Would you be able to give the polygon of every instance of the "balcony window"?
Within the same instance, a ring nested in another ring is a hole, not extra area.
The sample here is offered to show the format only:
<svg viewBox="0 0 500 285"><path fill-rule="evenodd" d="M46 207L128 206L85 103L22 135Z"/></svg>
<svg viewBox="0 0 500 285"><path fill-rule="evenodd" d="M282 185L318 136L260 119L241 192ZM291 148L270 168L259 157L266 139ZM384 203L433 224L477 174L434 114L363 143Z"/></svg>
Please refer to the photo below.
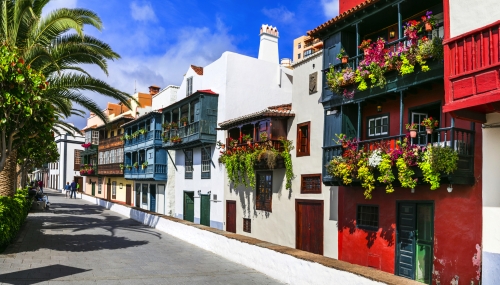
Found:
<svg viewBox="0 0 500 285"><path fill-rule="evenodd" d="M389 132L389 116L387 115L382 115L384 116L370 117L368 119L367 126L368 133L368 137L388 136Z"/></svg>
<svg viewBox="0 0 500 285"><path fill-rule="evenodd" d="M379 225L379 207L374 205L358 205L357 208L357 216L356 223L357 227L362 227L374 229L378 229Z"/></svg>
<svg viewBox="0 0 500 285"><path fill-rule="evenodd" d="M191 148L190 150L186 150L184 151L185 155L185 179L192 179L193 175L193 151Z"/></svg>
<svg viewBox="0 0 500 285"><path fill-rule="evenodd" d="M99 157L99 162L97 163L101 164L104 164L104 153L102 152L100 152L98 153Z"/></svg>
<svg viewBox="0 0 500 285"><path fill-rule="evenodd" d="M92 131L87 131L85 134L85 143L91 143L92 141Z"/></svg>
<svg viewBox="0 0 500 285"><path fill-rule="evenodd" d="M202 148L201 151L201 155L202 157L201 162L202 160L201 169L201 178L204 179L208 179L210 178L211 168L211 156L210 151L211 153L211 148L209 147L205 148Z"/></svg>

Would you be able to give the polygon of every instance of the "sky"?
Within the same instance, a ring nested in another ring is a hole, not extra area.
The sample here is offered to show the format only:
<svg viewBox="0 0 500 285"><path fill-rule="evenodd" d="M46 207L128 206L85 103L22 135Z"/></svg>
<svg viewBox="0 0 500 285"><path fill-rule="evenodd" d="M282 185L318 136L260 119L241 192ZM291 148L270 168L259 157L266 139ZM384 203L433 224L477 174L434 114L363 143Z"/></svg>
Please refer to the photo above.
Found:
<svg viewBox="0 0 500 285"><path fill-rule="evenodd" d="M169 85L179 85L190 65L205 66L219 58L226 50L254 57L258 57L259 41L259 31L262 24L268 24L277 27L279 32L279 58L292 58L293 40L338 14L338 0L284 0L272 1L250 0L220 0L212 1L190 0L52 0L44 9L45 15L58 8L84 8L96 12L102 20L104 28L100 31L90 27L83 31L108 43L122 58L109 63L108 76L98 69L91 66L84 67L94 76L107 82L117 89L133 94L135 89L139 92L148 92L148 86L157 85L163 88ZM114 102L113 99L96 94L84 94L93 99L104 109L108 101ZM82 128L86 126L86 118L72 117L67 121L74 123L77 127Z"/></svg>

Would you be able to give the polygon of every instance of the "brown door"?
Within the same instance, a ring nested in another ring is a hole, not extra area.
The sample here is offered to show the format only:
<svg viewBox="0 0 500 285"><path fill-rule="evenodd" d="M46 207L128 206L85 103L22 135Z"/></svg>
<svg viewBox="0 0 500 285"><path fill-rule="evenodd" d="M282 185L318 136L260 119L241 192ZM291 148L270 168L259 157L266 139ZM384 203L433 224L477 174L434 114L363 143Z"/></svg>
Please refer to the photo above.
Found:
<svg viewBox="0 0 500 285"><path fill-rule="evenodd" d="M236 201L232 201L228 200L227 202L226 200L226 231L236 233Z"/></svg>
<svg viewBox="0 0 500 285"><path fill-rule="evenodd" d="M300 200L296 199L296 248L313 253L319 254L323 254L323 215L323 200Z"/></svg>
<svg viewBox="0 0 500 285"><path fill-rule="evenodd" d="M80 192L83 192L83 186L84 188L83 181L83 177L75 177L75 182L79 184L80 186L81 187L77 190Z"/></svg>
<svg viewBox="0 0 500 285"><path fill-rule="evenodd" d="M132 191L131 186L130 184L126 184L126 204L128 205L132 205Z"/></svg>
<svg viewBox="0 0 500 285"><path fill-rule="evenodd" d="M111 189L112 191L111 186L111 185L109 182L107 185L107 195L106 199L109 201L111 201Z"/></svg>

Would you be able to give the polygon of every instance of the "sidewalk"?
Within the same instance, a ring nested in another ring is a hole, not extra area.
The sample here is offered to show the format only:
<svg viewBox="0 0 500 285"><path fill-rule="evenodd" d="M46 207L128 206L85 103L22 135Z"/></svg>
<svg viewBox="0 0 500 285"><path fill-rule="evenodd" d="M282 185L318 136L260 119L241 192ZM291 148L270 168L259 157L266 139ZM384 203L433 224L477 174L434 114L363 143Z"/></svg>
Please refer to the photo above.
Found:
<svg viewBox="0 0 500 285"><path fill-rule="evenodd" d="M51 206L49 211L30 213L17 241L0 254L0 284L161 284L279 284L278 282L261 273L230 261L161 232L80 199L80 194L76 200L67 198L61 193L47 188L43 191L48 194Z"/></svg>

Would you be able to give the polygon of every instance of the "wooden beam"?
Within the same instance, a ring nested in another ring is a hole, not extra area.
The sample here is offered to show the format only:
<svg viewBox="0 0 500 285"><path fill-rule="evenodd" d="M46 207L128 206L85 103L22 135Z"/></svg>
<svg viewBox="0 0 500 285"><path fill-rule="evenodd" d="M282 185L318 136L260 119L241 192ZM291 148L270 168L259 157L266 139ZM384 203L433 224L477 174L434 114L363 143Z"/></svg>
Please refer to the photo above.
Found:
<svg viewBox="0 0 500 285"><path fill-rule="evenodd" d="M451 114L454 118L466 120L478 123L486 123L486 116L485 114L467 110L459 110L455 111L452 111Z"/></svg>
<svg viewBox="0 0 500 285"><path fill-rule="evenodd" d="M493 102L489 104L488 105L496 112L500 112L500 102Z"/></svg>

